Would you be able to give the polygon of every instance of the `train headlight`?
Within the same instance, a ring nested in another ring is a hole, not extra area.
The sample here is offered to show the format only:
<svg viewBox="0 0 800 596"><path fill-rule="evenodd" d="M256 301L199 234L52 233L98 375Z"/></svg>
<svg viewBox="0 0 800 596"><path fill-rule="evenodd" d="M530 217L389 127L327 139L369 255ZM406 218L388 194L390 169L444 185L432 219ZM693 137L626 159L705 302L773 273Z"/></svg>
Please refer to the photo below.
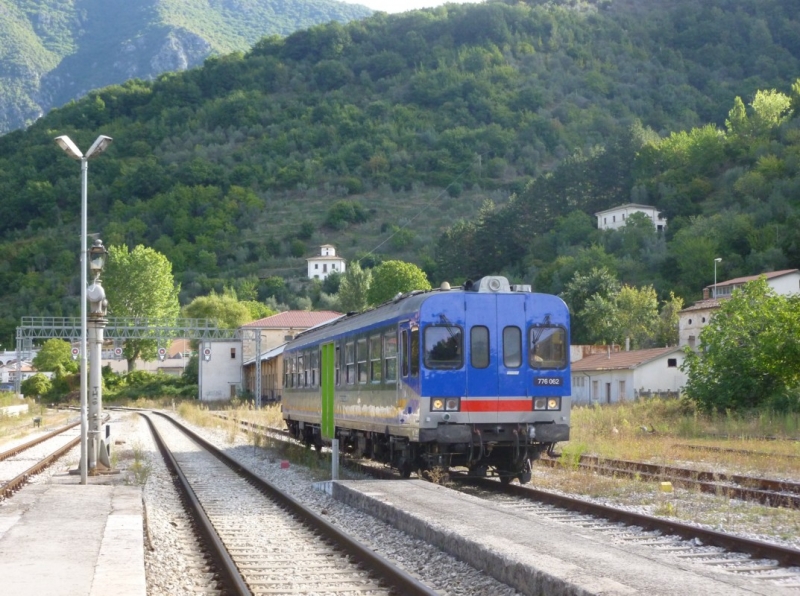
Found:
<svg viewBox="0 0 800 596"><path fill-rule="evenodd" d="M445 401L445 411L460 411L460 398L447 398Z"/></svg>
<svg viewBox="0 0 800 596"><path fill-rule="evenodd" d="M431 401L431 411L444 411L445 407L445 400L440 398L436 398Z"/></svg>
<svg viewBox="0 0 800 596"><path fill-rule="evenodd" d="M535 398L533 404L533 408L535 411L546 410L547 408L547 398Z"/></svg>
<svg viewBox="0 0 800 596"><path fill-rule="evenodd" d="M552 397L547 399L547 410L560 410L561 404L561 397Z"/></svg>

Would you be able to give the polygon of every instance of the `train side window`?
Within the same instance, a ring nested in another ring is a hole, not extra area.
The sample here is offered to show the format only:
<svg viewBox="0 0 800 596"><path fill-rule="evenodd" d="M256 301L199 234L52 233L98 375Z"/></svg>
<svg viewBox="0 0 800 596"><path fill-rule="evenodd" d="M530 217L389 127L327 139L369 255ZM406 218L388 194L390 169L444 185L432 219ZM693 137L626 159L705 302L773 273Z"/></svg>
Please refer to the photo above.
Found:
<svg viewBox="0 0 800 596"><path fill-rule="evenodd" d="M370 381L373 383L380 383L382 378L381 335L369 337Z"/></svg>
<svg viewBox="0 0 800 596"><path fill-rule="evenodd" d="M386 382L395 382L397 379L397 336L394 331L390 331L384 338L385 379Z"/></svg>
<svg viewBox="0 0 800 596"><path fill-rule="evenodd" d="M318 376L319 360L319 349L315 347L312 352L311 357L311 387L317 387Z"/></svg>
<svg viewBox="0 0 800 596"><path fill-rule="evenodd" d="M336 345L334 355L334 366L335 386L340 386L340 374L341 352L341 347L338 345Z"/></svg>
<svg viewBox="0 0 800 596"><path fill-rule="evenodd" d="M290 360L287 356L283 361L284 385L286 387L290 387Z"/></svg>
<svg viewBox="0 0 800 596"><path fill-rule="evenodd" d="M489 329L484 326L473 326L470 331L470 352L471 356L470 360L473 368L487 368L490 362Z"/></svg>
<svg viewBox="0 0 800 596"><path fill-rule="evenodd" d="M530 329L530 341L529 352L530 366L534 368L555 369L564 368L567 364L568 353L567 348L567 336L566 331L563 327L537 326Z"/></svg>
<svg viewBox="0 0 800 596"><path fill-rule="evenodd" d="M410 340L410 375L413 377L419 377L420 362L419 347L420 342L419 333L419 328L411 329Z"/></svg>
<svg viewBox="0 0 800 596"><path fill-rule="evenodd" d="M367 371L367 360L368 356L367 351L367 341L365 337L361 339L357 340L356 348L357 364L357 382L364 385L367 381L368 376Z"/></svg>
<svg viewBox="0 0 800 596"><path fill-rule="evenodd" d="M448 325L432 325L426 327L424 336L425 344L425 366L430 369L456 369L461 368L463 361L462 331L460 327Z"/></svg>
<svg viewBox="0 0 800 596"><path fill-rule="evenodd" d="M296 387L304 387L304 380L305 376L304 373L304 369L305 359L303 354L299 354L297 360L297 382Z"/></svg>
<svg viewBox="0 0 800 596"><path fill-rule="evenodd" d="M504 365L509 368L517 368L521 366L522 362L522 353L521 330L515 326L508 326L503 329L503 355Z"/></svg>
<svg viewBox="0 0 800 596"><path fill-rule="evenodd" d="M346 376L346 382L349 386L355 383L355 347L353 342L349 342L345 344L345 354Z"/></svg>
<svg viewBox="0 0 800 596"><path fill-rule="evenodd" d="M409 333L406 329L401 332L401 341L400 352L402 361L401 362L401 373L403 377L408 377L409 373L409 354L408 350L409 342Z"/></svg>

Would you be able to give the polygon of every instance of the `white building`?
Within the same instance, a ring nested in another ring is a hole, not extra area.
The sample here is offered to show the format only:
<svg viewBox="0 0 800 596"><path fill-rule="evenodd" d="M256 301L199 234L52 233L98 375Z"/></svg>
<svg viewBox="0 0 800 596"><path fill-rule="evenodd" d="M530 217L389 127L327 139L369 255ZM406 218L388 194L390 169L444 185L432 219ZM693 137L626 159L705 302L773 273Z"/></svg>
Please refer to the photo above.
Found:
<svg viewBox="0 0 800 596"><path fill-rule="evenodd" d="M643 213L651 219L657 231L663 231L666 227L667 221L658 211L655 207L645 205L630 203L595 213L597 220L597 227L602 230L613 229L618 229L626 225L628 217L635 213Z"/></svg>
<svg viewBox="0 0 800 596"><path fill-rule="evenodd" d="M201 344L199 352L199 401L211 401L228 400L237 397L242 388L242 340L206 340Z"/></svg>
<svg viewBox="0 0 800 596"><path fill-rule="evenodd" d="M698 345L700 332L710 321L722 301L731 297L734 290L749 282L765 276L768 286L780 295L788 295L800 293L800 269L790 269L731 279L707 286L703 290L703 299L679 312L679 345L694 347Z"/></svg>
<svg viewBox="0 0 800 596"><path fill-rule="evenodd" d="M334 272L345 273L346 261L342 257L336 256L336 248L332 245L322 245L320 248L320 255L313 257L307 259L308 265L308 277L312 279L325 279L330 273Z"/></svg>
<svg viewBox="0 0 800 596"><path fill-rule="evenodd" d="M573 404L587 404L596 403L609 404L654 395L668 395L677 397L686 382L686 375L679 369L685 357L680 347L669 347L642 350L614 352L609 349L606 353L590 355L572 363L572 393L571 398Z"/></svg>

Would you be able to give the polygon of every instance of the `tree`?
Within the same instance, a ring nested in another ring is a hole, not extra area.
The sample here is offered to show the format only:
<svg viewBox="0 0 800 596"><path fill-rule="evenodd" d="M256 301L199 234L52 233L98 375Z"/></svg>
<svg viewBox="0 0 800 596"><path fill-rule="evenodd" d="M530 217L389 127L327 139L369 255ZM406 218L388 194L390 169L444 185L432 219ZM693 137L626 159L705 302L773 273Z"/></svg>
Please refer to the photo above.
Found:
<svg viewBox="0 0 800 596"><path fill-rule="evenodd" d="M608 300L619 291L620 286L615 276L606 267L594 268L586 275L577 270L561 295L570 308L572 343L579 344L591 343L597 337L596 333L603 328L600 322L605 315L600 313L607 313L613 304ZM584 310L590 299L594 302L589 311ZM600 339L611 340L607 337L603 338L601 333Z"/></svg>
<svg viewBox="0 0 800 596"><path fill-rule="evenodd" d="M221 295L212 290L209 295L197 297L189 304L183 308L183 315L189 318L202 319L207 319L221 328L234 329L239 327L253 319L248 303L238 301L235 291L226 287ZM264 309L269 309L264 305Z"/></svg>
<svg viewBox="0 0 800 596"><path fill-rule="evenodd" d="M165 324L172 324L180 312L178 297L180 286L175 284L172 273L172 266L165 256L150 248L139 245L130 252L126 246L110 246L108 263L103 278L109 306L109 313L115 316L155 320ZM146 360L155 360L158 344L156 339L127 340L124 351L129 371L135 370L135 360L140 357Z"/></svg>
<svg viewBox="0 0 800 596"><path fill-rule="evenodd" d="M430 290L431 286L426 274L415 264L394 260L384 262L375 268L372 273L372 282L369 288L367 297L369 304L376 305L389 300L399 293L403 293L415 290Z"/></svg>
<svg viewBox="0 0 800 596"><path fill-rule="evenodd" d="M796 341L800 333L800 295L784 296L775 294L763 277L735 291L730 299L723 301L718 311L701 333L699 350L686 349L686 358L681 368L687 375L686 394L705 410L746 410L767 406L800 407L797 390L800 385L800 342ZM793 403L781 402L794 391Z"/></svg>
<svg viewBox="0 0 800 596"><path fill-rule="evenodd" d="M370 287L372 276L370 270L363 270L357 261L352 261L349 265L341 282L338 293L340 306L343 312L359 312L364 310L368 304L368 291Z"/></svg>
<svg viewBox="0 0 800 596"><path fill-rule="evenodd" d="M663 302L660 313L655 338L655 346L674 346L679 344L679 314L683 307L684 302L681 297L675 296L673 292L670 292L670 299Z"/></svg>
<svg viewBox="0 0 800 596"><path fill-rule="evenodd" d="M50 379L40 372L21 382L20 388L22 393L25 397L37 397L45 395L49 392L52 386Z"/></svg>
<svg viewBox="0 0 800 596"><path fill-rule="evenodd" d="M46 341L32 361L33 366L39 371L54 372L61 370L62 372L75 373L78 369L78 363L72 357L70 344L63 340L54 338Z"/></svg>

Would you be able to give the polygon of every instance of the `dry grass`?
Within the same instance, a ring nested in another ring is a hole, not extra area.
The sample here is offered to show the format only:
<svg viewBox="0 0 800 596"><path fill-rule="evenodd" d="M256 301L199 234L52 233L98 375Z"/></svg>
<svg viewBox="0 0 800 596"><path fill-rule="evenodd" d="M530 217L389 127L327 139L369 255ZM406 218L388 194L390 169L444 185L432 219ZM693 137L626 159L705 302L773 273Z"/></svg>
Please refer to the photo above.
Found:
<svg viewBox="0 0 800 596"><path fill-rule="evenodd" d="M571 440L562 446L565 462L572 462L576 452L617 459L644 461L661 464L684 465L751 475L800 478L800 442L789 440L770 440L759 437L792 438L797 426L793 416L772 416L762 415L743 417L731 415L701 415L690 409L680 400L654 400L599 406L579 407L573 408ZM728 451L713 451L721 448Z"/></svg>

